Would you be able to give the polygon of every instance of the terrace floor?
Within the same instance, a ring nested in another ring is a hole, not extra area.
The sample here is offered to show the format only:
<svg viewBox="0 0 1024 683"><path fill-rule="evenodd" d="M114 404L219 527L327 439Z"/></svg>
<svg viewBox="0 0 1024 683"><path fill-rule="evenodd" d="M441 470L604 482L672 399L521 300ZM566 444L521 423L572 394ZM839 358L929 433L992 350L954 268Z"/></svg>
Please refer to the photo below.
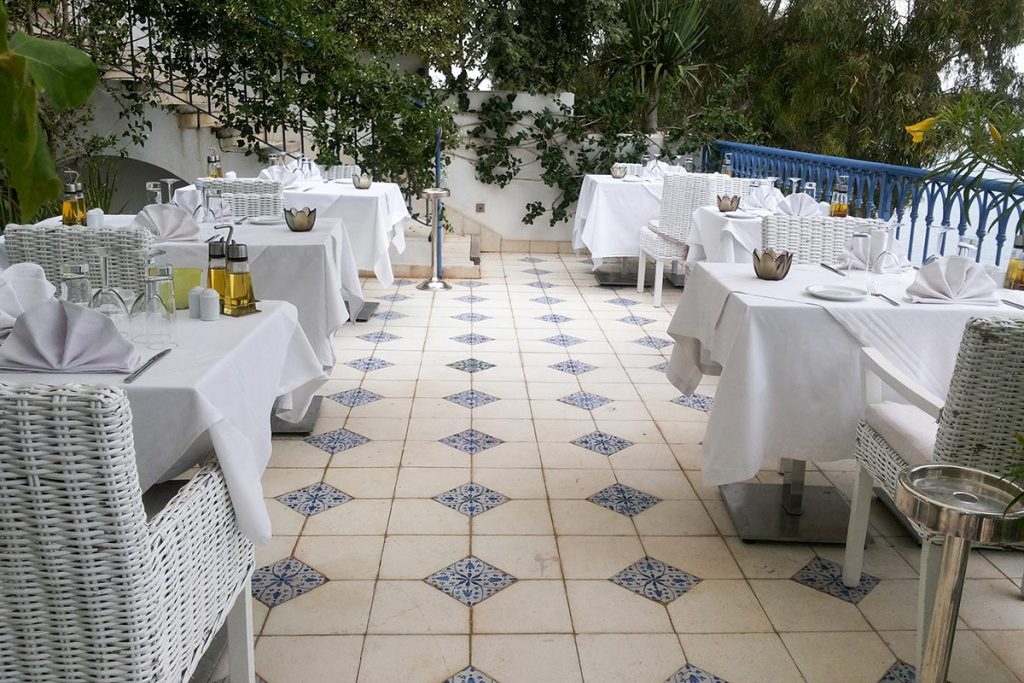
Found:
<svg viewBox="0 0 1024 683"><path fill-rule="evenodd" d="M269 683L366 682L650 682L912 681L918 547L880 504L871 514L876 542L867 550L866 571L881 580L865 594L840 590L837 564L842 548L743 543L736 538L716 489L701 485L701 441L715 383L699 388L705 398L681 401L662 369L672 350L665 332L678 291L668 290L665 310L652 307L649 293L597 288L584 259L567 255L484 254L481 281L455 282L454 290L431 296L404 280L386 291L367 281L367 296L388 297L371 323L344 327L336 339L337 362L314 438L278 438L264 484L275 528L275 540L258 551L255 595L257 672ZM1024 554L976 552L969 569L951 675L952 682L1018 681L1024 674L1024 611L1017 586L1024 566ZM850 490L850 462L824 464L808 476Z"/></svg>

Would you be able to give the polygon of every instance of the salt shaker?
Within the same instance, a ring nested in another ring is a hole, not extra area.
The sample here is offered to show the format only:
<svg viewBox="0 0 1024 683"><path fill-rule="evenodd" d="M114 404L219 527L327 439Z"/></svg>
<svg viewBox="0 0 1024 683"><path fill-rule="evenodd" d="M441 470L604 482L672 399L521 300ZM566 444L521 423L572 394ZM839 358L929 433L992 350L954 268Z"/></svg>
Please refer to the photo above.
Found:
<svg viewBox="0 0 1024 683"><path fill-rule="evenodd" d="M190 318L198 319L201 318L201 295L204 290L204 288L200 286L196 286L191 288L188 294L189 312Z"/></svg>
<svg viewBox="0 0 1024 683"><path fill-rule="evenodd" d="M219 293L213 289L204 289L200 295L200 318L204 321L214 321L220 318L220 309L221 305Z"/></svg>

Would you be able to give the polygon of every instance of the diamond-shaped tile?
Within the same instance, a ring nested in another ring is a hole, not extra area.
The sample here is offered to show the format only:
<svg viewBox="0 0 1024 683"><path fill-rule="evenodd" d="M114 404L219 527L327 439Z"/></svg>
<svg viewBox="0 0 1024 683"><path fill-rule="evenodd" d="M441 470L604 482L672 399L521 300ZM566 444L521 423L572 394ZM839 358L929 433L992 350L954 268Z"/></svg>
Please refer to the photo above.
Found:
<svg viewBox="0 0 1024 683"><path fill-rule="evenodd" d="M880 582L879 578L863 573L858 587L848 587L843 583L842 574L842 567L839 563L822 557L816 556L792 577L794 581L853 604L857 604L873 590Z"/></svg>
<svg viewBox="0 0 1024 683"><path fill-rule="evenodd" d="M669 346L674 343L670 340L651 336L647 336L634 340L634 343L654 349L660 349Z"/></svg>
<svg viewBox="0 0 1024 683"><path fill-rule="evenodd" d="M527 274L533 274L531 275L541 276L545 274L550 274L552 271L536 268L521 271Z"/></svg>
<svg viewBox="0 0 1024 683"><path fill-rule="evenodd" d="M581 391L559 398L558 401L587 410L593 410L613 401L603 396L583 391Z"/></svg>
<svg viewBox="0 0 1024 683"><path fill-rule="evenodd" d="M379 331L357 336L359 339L373 343L384 343L400 339L401 337L387 332Z"/></svg>
<svg viewBox="0 0 1024 683"><path fill-rule="evenodd" d="M548 314L541 316L537 317L536 319L541 321L555 323L561 323L568 322L572 320L570 317L558 314Z"/></svg>
<svg viewBox="0 0 1024 683"><path fill-rule="evenodd" d="M445 680L444 683L498 683L497 680L469 665L468 667Z"/></svg>
<svg viewBox="0 0 1024 683"><path fill-rule="evenodd" d="M630 315L619 319L619 321L628 324L640 326L646 325L656 321L652 319L634 315Z"/></svg>
<svg viewBox="0 0 1024 683"><path fill-rule="evenodd" d="M329 453L333 454L354 448L370 441L367 437L363 436L344 428L339 429L316 435L306 437L304 441Z"/></svg>
<svg viewBox="0 0 1024 683"><path fill-rule="evenodd" d="M377 311L370 317L386 321L391 321L401 319L407 317L407 315L396 311Z"/></svg>
<svg viewBox="0 0 1024 683"><path fill-rule="evenodd" d="M628 517L634 517L662 501L659 497L646 493L620 483L616 483L590 496L586 499L595 504Z"/></svg>
<svg viewBox="0 0 1024 683"><path fill-rule="evenodd" d="M426 582L457 600L469 606L476 605L517 581L515 577L473 556L469 556L427 577Z"/></svg>
<svg viewBox="0 0 1024 683"><path fill-rule="evenodd" d="M270 607L274 607L319 587L327 581L324 575L299 560L289 557L255 570L252 577L252 595L259 600Z"/></svg>
<svg viewBox="0 0 1024 683"><path fill-rule="evenodd" d="M688 663L682 668L665 681L665 683L727 683L724 679L707 672L700 668Z"/></svg>
<svg viewBox="0 0 1024 683"><path fill-rule="evenodd" d="M457 285L470 288L474 288L487 285L487 283L475 280L468 280L466 281L460 281L456 283Z"/></svg>
<svg viewBox="0 0 1024 683"><path fill-rule="evenodd" d="M667 373L668 367L668 362L663 362L654 365L649 368L650 369L658 372Z"/></svg>
<svg viewBox="0 0 1024 683"><path fill-rule="evenodd" d="M544 342L563 347L567 347L579 344L584 342L584 340L568 335L560 334L542 340Z"/></svg>
<svg viewBox="0 0 1024 683"><path fill-rule="evenodd" d="M482 335L474 333L467 333L469 334L458 335L450 338L451 340L468 345L477 345L492 341L492 338Z"/></svg>
<svg viewBox="0 0 1024 683"><path fill-rule="evenodd" d="M508 501L507 497L500 493L478 484L472 483L467 483L444 492L434 497L434 500L467 516L472 517L487 511Z"/></svg>
<svg viewBox="0 0 1024 683"><path fill-rule="evenodd" d="M877 683L915 683L917 679L915 667L902 661L897 660L887 671Z"/></svg>
<svg viewBox="0 0 1024 683"><path fill-rule="evenodd" d="M365 372L369 372L378 370L392 366L393 364L385 360L378 358L370 357L355 360L347 362L346 365L355 369Z"/></svg>
<svg viewBox="0 0 1024 683"><path fill-rule="evenodd" d="M464 296L458 297L454 300L458 301L471 304L486 301L485 297L481 297L474 295L466 295Z"/></svg>
<svg viewBox="0 0 1024 683"><path fill-rule="evenodd" d="M645 597L663 604L668 604L687 592L699 583L702 579L651 557L646 556L609 579L612 582Z"/></svg>
<svg viewBox="0 0 1024 683"><path fill-rule="evenodd" d="M350 407L354 407L368 404L384 398L382 396L366 389L358 388L352 389L330 395L329 398L343 405Z"/></svg>
<svg viewBox="0 0 1024 683"><path fill-rule="evenodd" d="M706 395L697 393L687 396L679 396L670 402L686 407L691 408L705 412L710 412L713 405L713 398Z"/></svg>
<svg viewBox="0 0 1024 683"><path fill-rule="evenodd" d="M547 367L572 375L580 375L596 369L596 367L582 361L571 359L553 364Z"/></svg>
<svg viewBox="0 0 1024 683"><path fill-rule="evenodd" d="M634 305L638 305L640 302L630 299L619 297L612 299L605 302L609 304L616 305L626 307Z"/></svg>
<svg viewBox="0 0 1024 683"><path fill-rule="evenodd" d="M399 302L407 300L411 298L410 296L398 293L387 295L379 297L384 301L395 302Z"/></svg>
<svg viewBox="0 0 1024 683"><path fill-rule="evenodd" d="M450 395L445 397L445 399L458 405L471 409L483 406L499 400L498 398L484 392L473 389Z"/></svg>
<svg viewBox="0 0 1024 683"><path fill-rule="evenodd" d="M529 263L539 263L544 261L544 259L533 257L525 257L525 258L518 259L522 262Z"/></svg>
<svg viewBox="0 0 1024 683"><path fill-rule="evenodd" d="M501 444L503 441L494 437L474 429L469 429L440 439L440 442L463 452L473 455Z"/></svg>
<svg viewBox="0 0 1024 683"><path fill-rule="evenodd" d="M564 300L552 297L545 296L531 299L532 302L544 305L552 305L564 302Z"/></svg>
<svg viewBox="0 0 1024 683"><path fill-rule="evenodd" d="M471 357L470 358L447 364L448 367L466 372L471 374L496 367L494 364Z"/></svg>
<svg viewBox="0 0 1024 683"><path fill-rule="evenodd" d="M475 313L463 313L457 315L451 316L453 319L465 322L479 322L490 319L492 317L483 314Z"/></svg>
<svg viewBox="0 0 1024 683"><path fill-rule="evenodd" d="M353 498L333 486L320 482L279 496L275 499L297 512L308 517L325 511L350 501Z"/></svg>
<svg viewBox="0 0 1024 683"><path fill-rule="evenodd" d="M541 281L536 281L534 282L528 283L528 286L541 289L547 289L552 288L557 286L552 283Z"/></svg>
<svg viewBox="0 0 1024 683"><path fill-rule="evenodd" d="M610 456L628 447L633 445L633 443L625 439L600 431L595 431L578 438L571 443L604 455Z"/></svg>

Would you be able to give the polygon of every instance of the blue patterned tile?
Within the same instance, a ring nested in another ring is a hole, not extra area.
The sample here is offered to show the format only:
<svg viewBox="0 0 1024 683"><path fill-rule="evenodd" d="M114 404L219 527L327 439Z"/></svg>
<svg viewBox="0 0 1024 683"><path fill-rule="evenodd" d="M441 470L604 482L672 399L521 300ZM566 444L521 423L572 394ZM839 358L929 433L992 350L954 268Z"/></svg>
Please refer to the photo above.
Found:
<svg viewBox="0 0 1024 683"><path fill-rule="evenodd" d="M649 368L650 369L658 372L667 373L668 367L668 362L663 362L654 365Z"/></svg>
<svg viewBox="0 0 1024 683"><path fill-rule="evenodd" d="M494 364L471 357L467 359L462 360L448 364L447 367L463 371L471 374L496 367Z"/></svg>
<svg viewBox="0 0 1024 683"><path fill-rule="evenodd" d="M877 683L915 683L917 679L915 667L902 661L897 660L887 671Z"/></svg>
<svg viewBox="0 0 1024 683"><path fill-rule="evenodd" d="M377 344L384 343L400 339L402 337L386 332L379 331L357 336L359 339Z"/></svg>
<svg viewBox="0 0 1024 683"><path fill-rule="evenodd" d="M500 399L484 392L472 389L444 397L447 400L458 405L471 409L487 405Z"/></svg>
<svg viewBox="0 0 1024 683"><path fill-rule="evenodd" d="M469 556L427 577L426 582L457 600L471 607L479 603L516 582L516 578L473 556Z"/></svg>
<svg viewBox="0 0 1024 683"><path fill-rule="evenodd" d="M606 303L614 305L622 306L626 307L634 305L638 305L640 302L630 299L619 297L606 301Z"/></svg>
<svg viewBox="0 0 1024 683"><path fill-rule="evenodd" d="M619 321L628 324L639 326L648 325L656 320L634 315L630 315L619 319Z"/></svg>
<svg viewBox="0 0 1024 683"><path fill-rule="evenodd" d="M602 396L584 391L580 391L560 398L557 400L563 403L587 410L593 410L612 402L612 400Z"/></svg>
<svg viewBox="0 0 1024 683"><path fill-rule="evenodd" d="M473 295L467 295L458 297L454 300L470 304L486 301L486 298Z"/></svg>
<svg viewBox="0 0 1024 683"><path fill-rule="evenodd" d="M460 281L456 283L457 285L469 288L474 288L487 285L487 283L475 280L468 280L466 281Z"/></svg>
<svg viewBox="0 0 1024 683"><path fill-rule="evenodd" d="M806 586L853 604L857 604L873 590L880 582L879 578L863 573L858 587L848 587L843 583L842 574L842 566L836 562L817 555L792 577L793 580Z"/></svg>
<svg viewBox="0 0 1024 683"><path fill-rule="evenodd" d="M525 257L518 260L526 263L532 263L530 264L544 262L544 259L533 257Z"/></svg>
<svg viewBox="0 0 1024 683"><path fill-rule="evenodd" d="M467 483L444 492L434 497L434 500L467 516L473 517L489 510L508 501L507 497L500 493L478 484L472 483Z"/></svg>
<svg viewBox="0 0 1024 683"><path fill-rule="evenodd" d="M468 667L446 679L443 683L498 683L496 679L478 670L472 666Z"/></svg>
<svg viewBox="0 0 1024 683"><path fill-rule="evenodd" d="M373 357L368 357L347 362L346 365L355 369L365 372L371 372L392 366L393 364L385 360Z"/></svg>
<svg viewBox="0 0 1024 683"><path fill-rule="evenodd" d="M368 438L344 428L340 428L329 432L311 436L305 438L304 441L325 451L332 454L351 449L371 441Z"/></svg>
<svg viewBox="0 0 1024 683"><path fill-rule="evenodd" d="M555 323L563 323L571 321L573 319L567 316L562 315L558 314L548 314L535 318L540 321Z"/></svg>
<svg viewBox="0 0 1024 683"><path fill-rule="evenodd" d="M473 455L501 444L503 441L494 437L474 429L469 429L440 439L440 442L463 452Z"/></svg>
<svg viewBox="0 0 1024 683"><path fill-rule="evenodd" d="M534 282L528 283L527 287L528 286L535 288L543 289L547 289L552 288L558 286L552 283L541 281L536 281Z"/></svg>
<svg viewBox="0 0 1024 683"><path fill-rule="evenodd" d="M388 311L380 311L376 312L371 316L372 318L387 321L391 321L401 319L407 317L407 315L396 311L386 310Z"/></svg>
<svg viewBox="0 0 1024 683"><path fill-rule="evenodd" d="M571 443L606 456L610 456L634 444L629 441L601 431L595 431L578 438Z"/></svg>
<svg viewBox="0 0 1024 683"><path fill-rule="evenodd" d="M691 664L687 663L684 667L671 676L665 683L727 683L724 679L707 672Z"/></svg>
<svg viewBox="0 0 1024 683"><path fill-rule="evenodd" d="M655 559L650 556L646 556L609 579L611 582L657 602L667 604L675 600L700 583L701 579L689 573Z"/></svg>
<svg viewBox="0 0 1024 683"><path fill-rule="evenodd" d="M371 391L360 388L355 388L330 395L329 398L343 405L350 407L354 407L368 404L384 398L382 396Z"/></svg>
<svg viewBox="0 0 1024 683"><path fill-rule="evenodd" d="M596 369L596 367L582 361L571 359L570 360L562 361L547 367L572 375L580 375Z"/></svg>
<svg viewBox="0 0 1024 683"><path fill-rule="evenodd" d="M490 319L492 317L479 313L461 313L463 314L454 315L450 318L465 322L479 322Z"/></svg>
<svg viewBox="0 0 1024 683"><path fill-rule="evenodd" d="M673 403L705 412L710 412L712 409L714 398L706 395L696 393L688 396L680 396L670 401Z"/></svg>
<svg viewBox="0 0 1024 683"><path fill-rule="evenodd" d="M541 340L547 343L563 347L567 347L579 344L584 342L584 340L564 334L560 334Z"/></svg>
<svg viewBox="0 0 1024 683"><path fill-rule="evenodd" d="M533 275L540 276L551 273L552 271L536 268L532 268L534 269L530 269L522 271L524 273Z"/></svg>
<svg viewBox="0 0 1024 683"><path fill-rule="evenodd" d="M300 514L308 517L328 510L350 501L352 497L326 483L321 482L275 497L278 501Z"/></svg>
<svg viewBox="0 0 1024 683"><path fill-rule="evenodd" d="M296 559L289 557L255 570L252 577L252 596L270 607L274 607L323 585L327 580L325 576L311 567Z"/></svg>
<svg viewBox="0 0 1024 683"><path fill-rule="evenodd" d="M628 517L634 517L662 501L659 497L646 493L620 483L616 483L586 498L588 501L600 506Z"/></svg>
<svg viewBox="0 0 1024 683"><path fill-rule="evenodd" d="M451 340L468 345L477 345L492 341L492 338L482 335L474 333L467 333L469 334L458 335L450 338Z"/></svg>
<svg viewBox="0 0 1024 683"><path fill-rule="evenodd" d="M634 343L654 349L659 349L670 346L674 343L670 340L651 336L647 336L634 340Z"/></svg>
<svg viewBox="0 0 1024 683"><path fill-rule="evenodd" d="M545 296L532 299L530 301L540 304L545 305L553 305L564 302L564 300L552 297Z"/></svg>
<svg viewBox="0 0 1024 683"><path fill-rule="evenodd" d="M399 302L407 300L411 298L410 296L402 294L397 293L393 294L387 295L380 297L382 301L395 302Z"/></svg>

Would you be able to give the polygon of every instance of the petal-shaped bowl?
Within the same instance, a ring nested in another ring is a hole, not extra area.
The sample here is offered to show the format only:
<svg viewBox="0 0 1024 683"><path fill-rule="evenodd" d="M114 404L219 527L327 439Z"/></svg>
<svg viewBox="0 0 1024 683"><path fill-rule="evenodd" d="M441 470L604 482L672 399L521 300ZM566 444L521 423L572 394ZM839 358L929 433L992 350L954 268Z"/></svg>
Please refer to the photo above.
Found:
<svg viewBox="0 0 1024 683"><path fill-rule="evenodd" d="M316 209L304 208L299 210L291 209L286 209L284 212L285 220L289 229L294 232L305 232L312 229L316 220Z"/></svg>
<svg viewBox="0 0 1024 683"><path fill-rule="evenodd" d="M760 279L767 280L782 280L788 275L793 261L793 254L785 250L777 252L770 248L765 249L755 249L753 253L753 264L756 276Z"/></svg>

